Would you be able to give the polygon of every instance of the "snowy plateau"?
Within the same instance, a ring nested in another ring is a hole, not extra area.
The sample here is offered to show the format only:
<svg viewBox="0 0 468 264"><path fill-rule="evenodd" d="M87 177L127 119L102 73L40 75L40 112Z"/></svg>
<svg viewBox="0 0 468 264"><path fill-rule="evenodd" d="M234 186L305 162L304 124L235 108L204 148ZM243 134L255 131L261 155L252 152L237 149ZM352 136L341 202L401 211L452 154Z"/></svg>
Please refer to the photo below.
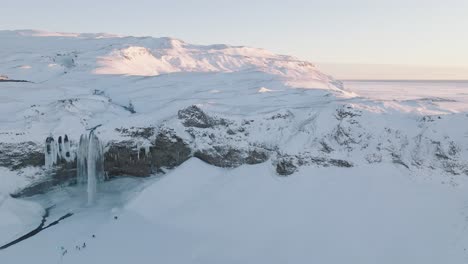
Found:
<svg viewBox="0 0 468 264"><path fill-rule="evenodd" d="M313 63L251 47L220 45L193 45L177 39L90 34L58 33L30 30L0 31L0 264L47 263L354 263L364 264L468 263L468 82L341 82L321 72Z"/></svg>

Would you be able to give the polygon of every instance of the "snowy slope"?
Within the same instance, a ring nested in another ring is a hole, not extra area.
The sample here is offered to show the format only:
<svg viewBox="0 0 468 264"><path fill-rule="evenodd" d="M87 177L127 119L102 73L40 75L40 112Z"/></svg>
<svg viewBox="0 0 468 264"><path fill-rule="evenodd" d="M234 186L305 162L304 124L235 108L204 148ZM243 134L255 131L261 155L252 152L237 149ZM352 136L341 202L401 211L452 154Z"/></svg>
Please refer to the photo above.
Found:
<svg viewBox="0 0 468 264"><path fill-rule="evenodd" d="M464 263L468 258L467 222L468 128L466 86L450 87L425 83L415 84L350 83L345 86L317 69L313 64L289 56L277 55L261 49L223 45L194 45L170 38L132 37L104 34L78 34L23 30L19 31L0 31L0 221L0 246L33 229L39 224L46 208L52 207L46 225L68 213L72 216L28 239L0 252L0 263L59 262L63 263L128 262L197 263ZM189 147L189 160L177 167L163 168L167 174L146 178L121 178L102 184L96 207L86 207L83 186L59 187L48 193L15 200L7 195L48 176L42 165L18 167L17 161L31 153L41 156L46 136L69 135L74 152L81 133L100 124L96 132L110 150L113 145L124 142L137 152L154 147L159 131L170 131ZM207 165L195 157L220 167ZM139 131L152 130L149 136Z"/></svg>
<svg viewBox="0 0 468 264"><path fill-rule="evenodd" d="M167 38L135 37L119 37L103 34L56 34L33 31L1 31L2 47L0 53L3 57L0 72L12 79L26 79L30 81L45 81L47 77L52 78L65 73L76 72L94 73L98 75L105 74L114 74L144 76L153 76L167 73L182 72L219 72L260 71L285 77L290 80L308 81L311 88L327 87L330 77L323 74L317 70L313 64L288 56L276 55L264 50L240 46L216 45L205 46L189 44L177 39Z"/></svg>
<svg viewBox="0 0 468 264"><path fill-rule="evenodd" d="M468 256L464 250L468 242L466 215L466 187L457 189L435 182L417 180L408 176L406 171L392 165L365 166L360 168L308 168L291 177L278 178L267 164L243 166L233 170L219 169L193 158L160 180L147 182L148 187L142 191L134 190L128 182L106 183L124 186L113 190L132 190L135 194L130 196L120 191L122 198L131 200L122 204L117 195L104 191L97 207L89 209L75 202L78 198L72 189L50 195L38 201L59 197L57 217L63 212L74 211L75 215L55 227L19 244L0 252L0 259L8 263L28 263L33 259L40 262L79 263L151 263L155 262L170 263L341 263L464 263Z"/></svg>
<svg viewBox="0 0 468 264"><path fill-rule="evenodd" d="M260 110L261 105L276 106L285 93L301 94L308 91L294 91L293 88L313 88L312 95L319 93L324 95L330 92L341 94L348 94L332 84L334 80L318 71L312 64L287 56L275 55L260 49L222 45L203 46L187 44L179 40L167 38L112 37L107 35L71 34L52 36L43 32L29 31L1 31L0 36L2 40L0 51L0 74L15 80L27 80L33 83L3 83L0 94L1 110L5 114L0 121L5 124L0 134L3 140L16 140L3 137L20 132L26 136L43 138L50 133L61 133L76 125L78 134L91 123L107 123L119 117L121 123L127 124L143 120L164 119L182 107L191 104L217 105L225 112L250 113L254 107ZM139 115L127 120L128 112L121 107L128 105L131 100ZM273 90L269 93L261 93L262 88ZM97 89L101 96L94 94Z"/></svg>

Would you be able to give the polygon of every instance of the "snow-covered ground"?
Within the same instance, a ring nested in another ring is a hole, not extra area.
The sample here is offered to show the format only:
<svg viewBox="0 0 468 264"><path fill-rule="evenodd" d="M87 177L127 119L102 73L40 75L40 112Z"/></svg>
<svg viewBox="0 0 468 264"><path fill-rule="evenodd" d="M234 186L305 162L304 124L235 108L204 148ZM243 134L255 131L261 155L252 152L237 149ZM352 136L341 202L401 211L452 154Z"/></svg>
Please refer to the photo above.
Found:
<svg viewBox="0 0 468 264"><path fill-rule="evenodd" d="M338 168L307 168L291 177L279 178L267 164L241 166L232 170L217 168L193 158L163 178L139 183L148 186L141 191L131 179L105 183L112 186L114 192L102 191L99 203L93 208L82 207L86 197L77 195L76 187L33 199L42 203L53 199L58 208L51 218L57 218L65 212L74 212L73 216L31 238L0 252L2 263L27 263L33 260L42 263L131 263L135 262L190 263L344 263L465 263L468 259L466 248L468 244L466 185L458 188L409 176L405 169L389 164L348 169Z"/></svg>
<svg viewBox="0 0 468 264"><path fill-rule="evenodd" d="M374 100L406 102L429 102L449 112L468 112L468 81L346 81L344 86L361 96Z"/></svg>
<svg viewBox="0 0 468 264"><path fill-rule="evenodd" d="M17 170L0 166L0 247L37 227L47 208L53 206L46 220L46 225L69 213L73 215L29 238L0 252L0 263L128 263L132 262L195 263L466 263L468 259L468 142L468 82L346 82L343 86L308 62L259 49L224 45L195 45L171 38L130 37L99 34L54 33L39 31L0 31L0 107L0 144L31 142L41 145L48 135L67 135L75 144L86 128L102 125L96 132L103 141L126 139L116 128L168 126L197 150L209 148L214 144L244 148L258 146L272 151L267 162L233 168L218 168L192 158L163 176L145 178L121 178L101 184L96 206L87 207L83 187L62 187L45 194L22 199L13 199L8 195L41 177L41 168L28 167ZM190 135L177 116L178 111L194 104L211 116L227 120L228 127L190 128ZM288 159L297 169L288 177L279 176L274 165ZM335 167L337 160L349 162L350 168ZM131 104L136 112L128 111Z"/></svg>

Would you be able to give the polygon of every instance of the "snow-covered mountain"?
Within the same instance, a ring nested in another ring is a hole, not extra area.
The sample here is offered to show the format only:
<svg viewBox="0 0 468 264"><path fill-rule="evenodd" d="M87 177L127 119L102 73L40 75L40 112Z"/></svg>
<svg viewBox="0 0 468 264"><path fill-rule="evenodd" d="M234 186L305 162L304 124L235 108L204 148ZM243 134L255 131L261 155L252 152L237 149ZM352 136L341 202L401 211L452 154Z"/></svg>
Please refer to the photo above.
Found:
<svg viewBox="0 0 468 264"><path fill-rule="evenodd" d="M458 262L467 260L468 235L466 228L466 177L468 173L468 121L465 86L445 93L441 90L408 97L411 87L407 86L397 94L394 86L378 96L369 95L378 84L348 88L310 63L289 56L277 55L261 49L223 45L194 45L172 38L131 37L102 34L76 34L23 30L0 32L0 177L6 178L0 189L0 247L39 225L46 210L46 224L68 214L74 214L33 237L0 251L0 259L12 263L27 263L32 257L19 253L26 251L39 256L43 262L60 260L64 263L103 262L122 263L153 260L166 263L293 263L302 262L341 263L422 263ZM82 194L83 187L75 186L79 137L92 127L104 145L103 167L110 181L101 184L96 207L87 207ZM69 157L62 154L52 169L44 167L45 140L51 136L59 143L66 136L70 140ZM45 249L36 246L44 242L51 246Z"/></svg>
<svg viewBox="0 0 468 264"><path fill-rule="evenodd" d="M219 44L206 46L189 44L177 39L169 38L135 37L119 37L107 34L78 34L52 33L36 31L2 31L2 73L14 79L27 75L29 81L40 82L55 78L67 73L84 73L102 75L154 76L164 74L180 72L195 72L199 73L220 72L258 71L283 77L291 81L302 81L312 88L328 87L329 77L317 70L313 64L289 56L277 55L262 49L239 46L231 46Z"/></svg>

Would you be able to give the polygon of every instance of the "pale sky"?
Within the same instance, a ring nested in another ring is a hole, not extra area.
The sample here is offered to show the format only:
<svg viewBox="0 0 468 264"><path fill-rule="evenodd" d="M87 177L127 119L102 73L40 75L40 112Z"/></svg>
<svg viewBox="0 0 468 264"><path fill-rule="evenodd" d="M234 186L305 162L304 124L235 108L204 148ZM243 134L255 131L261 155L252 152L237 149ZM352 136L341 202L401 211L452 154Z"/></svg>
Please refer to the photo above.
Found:
<svg viewBox="0 0 468 264"><path fill-rule="evenodd" d="M291 55L320 64L372 64L417 65L427 67L452 67L460 70L463 76L464 69L468 69L468 0L290 0L286 1L224 0L169 1L147 0L120 1L116 0L78 0L74 1L56 0L3 0L0 4L0 29L35 29L66 32L102 32L141 36L167 36L179 38L188 42L202 44L224 43L265 48L274 52Z"/></svg>

